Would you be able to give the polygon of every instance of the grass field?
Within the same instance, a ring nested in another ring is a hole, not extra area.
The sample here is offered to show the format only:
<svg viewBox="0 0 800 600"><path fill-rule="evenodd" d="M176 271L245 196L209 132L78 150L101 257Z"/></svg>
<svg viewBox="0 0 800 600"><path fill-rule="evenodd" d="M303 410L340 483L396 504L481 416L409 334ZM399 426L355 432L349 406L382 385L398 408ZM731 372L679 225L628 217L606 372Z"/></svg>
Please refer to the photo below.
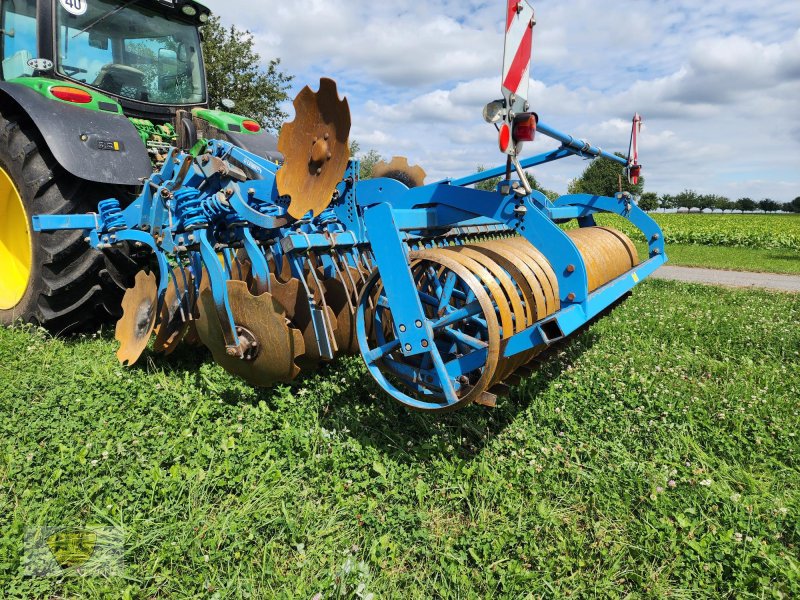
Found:
<svg viewBox="0 0 800 600"><path fill-rule="evenodd" d="M170 361L153 358L131 371L117 366L111 339L55 340L34 330L0 330L0 440L0 587L3 597L86 598L376 598L617 597L798 597L800 593L800 442L797 427L800 410L800 297L650 281L637 288L633 297L578 338L492 410L473 407L444 419L408 413L375 391L358 359L342 360L291 387L257 392L227 375L202 352L187 351ZM126 533L125 578L24 578L21 559L24 530L32 525L119 525Z"/></svg>
<svg viewBox="0 0 800 600"><path fill-rule="evenodd" d="M670 265L711 268L715 269L800 275L800 252L791 250L771 249L761 249L699 245L668 244L667 251ZM641 259L645 259L648 254L647 244L640 242L635 242Z"/></svg>

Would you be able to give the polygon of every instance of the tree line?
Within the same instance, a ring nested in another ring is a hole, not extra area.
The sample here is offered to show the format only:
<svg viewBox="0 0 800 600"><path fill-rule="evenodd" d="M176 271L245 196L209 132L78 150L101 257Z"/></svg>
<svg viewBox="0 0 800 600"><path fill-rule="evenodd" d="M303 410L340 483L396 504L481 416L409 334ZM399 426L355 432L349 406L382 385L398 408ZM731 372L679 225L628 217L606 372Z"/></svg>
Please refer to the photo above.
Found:
<svg viewBox="0 0 800 600"><path fill-rule="evenodd" d="M613 196L620 191L626 191L639 197L638 205L645 211L665 210L696 210L753 212L759 210L765 213L772 213L780 211L800 213L800 196L788 203L780 203L768 198L757 200L746 197L735 200L716 194L703 194L687 189L677 194L660 194L644 191L644 177L635 185L630 184L624 174L624 166L608 160L595 160L590 163L579 178L572 181L568 187L569 193L584 193Z"/></svg>
<svg viewBox="0 0 800 600"><path fill-rule="evenodd" d="M800 213L800 196L787 203L780 203L768 198L757 200L746 197L735 200L716 194L701 194L693 190L688 189L674 195L669 194L659 195L653 192L646 192L641 195L638 205L644 210L648 211L676 209L722 211L731 211L748 212L761 211L765 213L772 213L780 211Z"/></svg>

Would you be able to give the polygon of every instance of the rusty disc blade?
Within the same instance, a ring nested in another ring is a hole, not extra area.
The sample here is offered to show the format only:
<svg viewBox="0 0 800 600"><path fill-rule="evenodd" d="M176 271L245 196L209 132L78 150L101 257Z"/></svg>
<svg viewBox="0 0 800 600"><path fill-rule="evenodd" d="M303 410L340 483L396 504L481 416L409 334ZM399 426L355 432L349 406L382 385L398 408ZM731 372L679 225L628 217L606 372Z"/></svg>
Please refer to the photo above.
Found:
<svg viewBox="0 0 800 600"><path fill-rule="evenodd" d="M278 280L274 275L270 275L272 294L277 302L282 306L291 325L299 331L303 337L305 350L303 355L299 357L298 362L303 370L315 369L323 359L320 354L307 295L304 287L298 279L293 277L284 283ZM336 328L336 316L328 305L326 315L335 332ZM316 300L320 299L319 291L310 286ZM321 302L316 303L321 308Z"/></svg>
<svg viewBox="0 0 800 600"><path fill-rule="evenodd" d="M141 271L136 275L134 286L126 291L122 303L123 314L116 326L115 337L120 344L117 354L119 361L126 366L131 366L136 363L145 349L155 326L158 301L158 290L155 274Z"/></svg>
<svg viewBox="0 0 800 600"><path fill-rule="evenodd" d="M325 300L327 306L333 314L334 338L339 353L351 355L358 353L358 344L356 330L356 320L352 300L347 287L341 280L334 278L326 278L318 274L320 280L325 291ZM316 292L313 278L309 278L309 286Z"/></svg>
<svg viewBox="0 0 800 600"><path fill-rule="evenodd" d="M306 85L294 100L295 120L282 126L277 148L284 156L284 164L277 172L277 184L280 195L292 198L287 211L295 219L301 218L311 210L316 217L330 204L336 185L341 181L349 160L349 137L351 118L347 98L340 100L335 81L323 77L318 92L314 92Z"/></svg>
<svg viewBox="0 0 800 600"><path fill-rule="evenodd" d="M204 344L208 347L217 363L230 373L240 377L253 386L268 387L278 383L292 381L301 371L294 362L303 351L303 340L299 333L288 326L283 309L270 294L252 295L244 281L227 281L229 302L236 327L241 328L240 341L256 343L245 359L228 354L211 289L201 292L199 305L200 317L197 322L197 331Z"/></svg>
<svg viewBox="0 0 800 600"><path fill-rule="evenodd" d="M390 162L380 161L373 166L372 178L390 178L401 182L410 188L420 187L424 185L424 181L426 177L426 172L418 165L410 166L406 157L398 156L394 156Z"/></svg>
<svg viewBox="0 0 800 600"><path fill-rule="evenodd" d="M173 270L174 280L171 279L166 292L159 323L155 331L154 352L170 355L177 347L188 329L191 318L191 311L194 305L194 287L192 275L189 271L185 271L179 268ZM174 282L177 282L177 290Z"/></svg>

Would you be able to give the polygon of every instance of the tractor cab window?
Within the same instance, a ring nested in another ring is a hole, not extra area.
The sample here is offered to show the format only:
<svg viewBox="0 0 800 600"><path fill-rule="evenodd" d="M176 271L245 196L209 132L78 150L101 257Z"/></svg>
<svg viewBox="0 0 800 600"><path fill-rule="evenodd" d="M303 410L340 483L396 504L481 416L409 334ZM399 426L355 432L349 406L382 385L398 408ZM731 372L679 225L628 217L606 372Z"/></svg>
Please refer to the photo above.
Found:
<svg viewBox="0 0 800 600"><path fill-rule="evenodd" d="M85 10L84 14L74 14L63 7L64 2L59 2L57 22L57 68L60 73L74 80L100 89L114 95L142 102L169 105L199 104L205 101L205 84L201 60L199 35L195 26L133 4L125 5L105 0L82 0Z"/></svg>
<svg viewBox="0 0 800 600"><path fill-rule="evenodd" d="M2 14L0 18L0 48L2 48L2 80L9 80L32 75L34 71L27 64L29 60L37 57L36 6L36 0L6 0L2 3Z"/></svg>

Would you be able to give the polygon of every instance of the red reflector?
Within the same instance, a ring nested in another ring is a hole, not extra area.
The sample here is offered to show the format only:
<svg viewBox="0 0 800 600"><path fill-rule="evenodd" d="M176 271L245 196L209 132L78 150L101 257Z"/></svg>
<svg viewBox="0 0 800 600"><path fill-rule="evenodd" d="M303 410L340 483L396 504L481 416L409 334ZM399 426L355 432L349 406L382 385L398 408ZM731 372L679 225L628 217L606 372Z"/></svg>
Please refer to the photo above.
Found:
<svg viewBox="0 0 800 600"><path fill-rule="evenodd" d="M509 126L504 122L500 128L499 135L499 144L501 152L507 153L510 147L511 141L511 131Z"/></svg>
<svg viewBox="0 0 800 600"><path fill-rule="evenodd" d="M534 140L536 132L536 116L532 113L524 113L516 116L514 120L513 138L515 142L530 142Z"/></svg>
<svg viewBox="0 0 800 600"><path fill-rule="evenodd" d="M57 98L61 100L74 103L85 104L90 103L93 99L91 94L83 90L75 88L63 86L56 86L51 88L50 89L50 93Z"/></svg>
<svg viewBox="0 0 800 600"><path fill-rule="evenodd" d="M257 122L250 120L245 120L242 124L245 129L251 132L255 133L261 131L261 126Z"/></svg>
<svg viewBox="0 0 800 600"><path fill-rule="evenodd" d="M633 165L629 167L629 177L630 181L633 185L637 185L639 179L641 175L641 169L642 169L641 165Z"/></svg>

